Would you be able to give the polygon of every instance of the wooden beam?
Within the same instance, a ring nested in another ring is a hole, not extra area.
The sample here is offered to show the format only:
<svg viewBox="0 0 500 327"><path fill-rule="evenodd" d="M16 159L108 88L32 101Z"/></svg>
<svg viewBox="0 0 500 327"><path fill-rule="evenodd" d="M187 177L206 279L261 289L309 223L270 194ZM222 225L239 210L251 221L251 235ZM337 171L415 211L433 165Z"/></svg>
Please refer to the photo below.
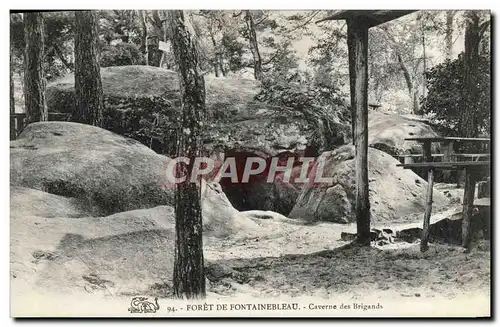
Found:
<svg viewBox="0 0 500 327"><path fill-rule="evenodd" d="M368 61L368 27L366 23L363 19L347 19L348 33L348 43L349 63L351 106L355 117L354 130L355 155L356 201L355 205L357 228L357 242L363 245L370 245L370 211L369 194L368 171L367 156L368 158Z"/></svg>
<svg viewBox="0 0 500 327"><path fill-rule="evenodd" d="M416 10L339 10L334 13L316 22L319 23L324 21L335 20L346 20L363 18L368 28L376 26L384 23L398 18L411 13L416 12Z"/></svg>
<svg viewBox="0 0 500 327"><path fill-rule="evenodd" d="M432 162L422 163L400 164L396 164L396 166L406 168L404 169L424 168L428 169L429 168L436 168L444 170L448 169L449 170L464 169L464 168L481 170L488 169L491 164L491 161L463 161L461 162Z"/></svg>
<svg viewBox="0 0 500 327"><path fill-rule="evenodd" d="M484 137L469 138L463 137L411 137L403 139L406 141L429 142L440 142L457 141L462 142L460 141L485 142L490 142L491 140L490 138Z"/></svg>

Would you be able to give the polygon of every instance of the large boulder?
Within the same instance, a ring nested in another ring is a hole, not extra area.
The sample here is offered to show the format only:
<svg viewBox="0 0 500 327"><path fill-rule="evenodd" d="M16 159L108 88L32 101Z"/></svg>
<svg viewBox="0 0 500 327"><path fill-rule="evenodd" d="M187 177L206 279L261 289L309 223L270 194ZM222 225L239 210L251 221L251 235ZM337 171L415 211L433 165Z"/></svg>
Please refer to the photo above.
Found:
<svg viewBox="0 0 500 327"><path fill-rule="evenodd" d="M314 129L300 114L294 115L254 99L260 89L259 82L251 79L218 78L205 76L206 101L210 119L205 132L205 146L210 150L224 150L240 146L254 148L273 155L286 151L302 151L316 141L312 136ZM172 144L157 144L159 139L144 137L144 133L160 125L164 128L169 128L169 124L177 119L180 106L179 81L177 73L163 68L148 66L120 66L101 68L101 75L105 106L105 128L117 133L140 140L144 144L152 144L157 152L171 155ZM50 112L72 113L75 105L74 76L71 74L47 84L47 103ZM163 122L156 120L156 113L162 113L171 122ZM150 125L141 125L141 121L151 119ZM339 129L339 138L343 138L342 133Z"/></svg>
<svg viewBox="0 0 500 327"><path fill-rule="evenodd" d="M160 205L173 205L173 186L166 183L166 168L169 158L158 154L133 139L126 138L100 128L83 124L64 122L41 122L28 125L18 138L10 143L10 186L24 187L47 192L52 194L75 198L86 205L87 210L97 215L114 213L129 210L154 207Z"/></svg>
<svg viewBox="0 0 500 327"><path fill-rule="evenodd" d="M310 221L327 221L339 223L348 223L355 222L355 197L356 193L354 153L354 146L346 145L335 150L323 153L322 156L325 160L323 176L333 178L333 183L316 183L312 181L304 186L289 217L304 219ZM369 147L368 154L368 164L371 214L373 222L384 222L389 221L394 222L403 221L405 216L424 211L425 199L427 184L424 180L411 171L396 166L399 162L385 152ZM434 191L434 208L444 207L450 201L438 191ZM312 170L317 170L317 162Z"/></svg>
<svg viewBox="0 0 500 327"><path fill-rule="evenodd" d="M403 154L417 154L422 153L422 147L420 143L413 141L406 141L405 138L416 137L436 137L440 136L436 130L425 121L417 116L413 117L408 117L395 114L383 113L375 111L370 111L368 125L368 138L369 146L376 148L395 156ZM438 144L433 144L433 151L438 152Z"/></svg>
<svg viewBox="0 0 500 327"><path fill-rule="evenodd" d="M259 156L266 159L281 155L318 156L325 136L299 113L264 103L254 99L260 90L260 83L254 79L238 78L218 78L206 75L205 80L208 120L204 132L204 146L210 155L231 156ZM159 153L172 157L175 152L176 139L173 124L179 117L180 102L178 74L173 71L153 66L120 66L101 68L101 76L103 87L105 110L104 128L119 134L136 139ZM254 183L251 187L250 193L244 199L246 186L222 184L225 192L236 207L240 210L255 209L276 211L288 215L295 202L299 189L278 182L274 185ZM47 85L47 104L50 112L71 113L75 105L74 76L70 74ZM350 137L350 125L340 122L332 128L334 137L329 136L330 143L341 144Z"/></svg>
<svg viewBox="0 0 500 327"><path fill-rule="evenodd" d="M75 199L49 193L33 189L22 187L11 187L10 192L10 209L11 215L22 216L36 216L49 218L58 217L79 218L89 216L92 214L85 208L85 204Z"/></svg>

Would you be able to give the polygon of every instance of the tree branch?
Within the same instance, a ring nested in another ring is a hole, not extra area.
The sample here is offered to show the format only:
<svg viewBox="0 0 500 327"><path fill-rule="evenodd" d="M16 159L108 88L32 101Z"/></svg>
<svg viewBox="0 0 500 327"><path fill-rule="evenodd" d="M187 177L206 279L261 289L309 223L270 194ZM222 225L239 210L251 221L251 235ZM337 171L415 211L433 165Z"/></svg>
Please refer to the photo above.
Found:
<svg viewBox="0 0 500 327"><path fill-rule="evenodd" d="M294 32L296 30L304 27L311 22L314 17L320 12L318 9L317 11L313 11L313 12L307 21L302 24L300 24L296 26L287 32Z"/></svg>
<svg viewBox="0 0 500 327"><path fill-rule="evenodd" d="M407 68L402 59L401 55L396 50L396 55L405 79L410 95L412 94L413 89L413 85L412 81L411 76Z"/></svg>
<svg viewBox="0 0 500 327"><path fill-rule="evenodd" d="M266 15L266 16L259 21L258 22L254 22L254 26L258 26L259 25L269 18L269 14Z"/></svg>
<svg viewBox="0 0 500 327"><path fill-rule="evenodd" d="M280 50L276 50L275 52L267 61L263 62L262 63L263 66L266 65L270 64L281 52Z"/></svg>
<svg viewBox="0 0 500 327"><path fill-rule="evenodd" d="M68 62L64 56L61 50L57 44L54 44L53 48L56 54L61 61L64 65L67 68L71 71L73 72L74 70L72 63Z"/></svg>

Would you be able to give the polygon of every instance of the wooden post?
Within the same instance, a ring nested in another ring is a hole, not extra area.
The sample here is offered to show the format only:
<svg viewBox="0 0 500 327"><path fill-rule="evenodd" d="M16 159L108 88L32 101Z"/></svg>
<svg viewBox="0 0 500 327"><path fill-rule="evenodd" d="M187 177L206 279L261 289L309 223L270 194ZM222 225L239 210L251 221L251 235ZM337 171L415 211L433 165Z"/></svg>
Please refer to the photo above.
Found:
<svg viewBox="0 0 500 327"><path fill-rule="evenodd" d="M428 250L429 233L430 225L430 218L432 210L432 206L434 175L434 168L429 168L427 174L428 178L428 182L426 198L424 218L423 227L420 250L424 252Z"/></svg>
<svg viewBox="0 0 500 327"><path fill-rule="evenodd" d="M407 156L405 156L404 159L404 164L407 164L414 163L413 157L409 155Z"/></svg>
<svg viewBox="0 0 500 327"><path fill-rule="evenodd" d="M442 162L452 162L453 158L452 159L454 141L447 141L443 143L444 150L443 148L443 157ZM443 181L445 182L449 182L453 173L454 172L446 170L444 171L443 172Z"/></svg>
<svg viewBox="0 0 500 327"><path fill-rule="evenodd" d="M473 169L465 168L465 175L464 198L463 202L462 223L462 246L468 250L466 251L470 251L471 247L472 235L473 233L471 220L475 191L475 183L476 185L475 175Z"/></svg>
<svg viewBox="0 0 500 327"><path fill-rule="evenodd" d="M10 117L10 140L12 140L16 139L17 135L16 131L16 116L11 114Z"/></svg>
<svg viewBox="0 0 500 327"><path fill-rule="evenodd" d="M355 17L347 20L348 32L348 44L351 104L351 107L355 114L354 142L355 146L355 153L356 201L357 243L370 246L370 211L367 156L368 154L368 48L368 22L362 17Z"/></svg>
<svg viewBox="0 0 500 327"><path fill-rule="evenodd" d="M429 141L424 141L422 145L422 151L423 149L422 156L422 162L432 162L431 146L431 142ZM423 179L428 179L428 170L425 170L423 173Z"/></svg>

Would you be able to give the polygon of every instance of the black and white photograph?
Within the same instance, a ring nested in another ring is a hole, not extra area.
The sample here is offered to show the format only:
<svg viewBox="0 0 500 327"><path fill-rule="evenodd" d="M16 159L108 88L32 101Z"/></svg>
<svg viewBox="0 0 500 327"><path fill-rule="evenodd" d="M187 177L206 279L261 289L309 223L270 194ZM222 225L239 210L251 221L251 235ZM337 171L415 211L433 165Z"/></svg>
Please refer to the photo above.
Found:
<svg viewBox="0 0 500 327"><path fill-rule="evenodd" d="M191 318L196 317L313 317L346 318L383 317L490 318L492 314L492 144L492 12L488 10L382 9L252 10L244 9L145 9L42 10L10 9L9 219L9 251L10 317L49 317Z"/></svg>

